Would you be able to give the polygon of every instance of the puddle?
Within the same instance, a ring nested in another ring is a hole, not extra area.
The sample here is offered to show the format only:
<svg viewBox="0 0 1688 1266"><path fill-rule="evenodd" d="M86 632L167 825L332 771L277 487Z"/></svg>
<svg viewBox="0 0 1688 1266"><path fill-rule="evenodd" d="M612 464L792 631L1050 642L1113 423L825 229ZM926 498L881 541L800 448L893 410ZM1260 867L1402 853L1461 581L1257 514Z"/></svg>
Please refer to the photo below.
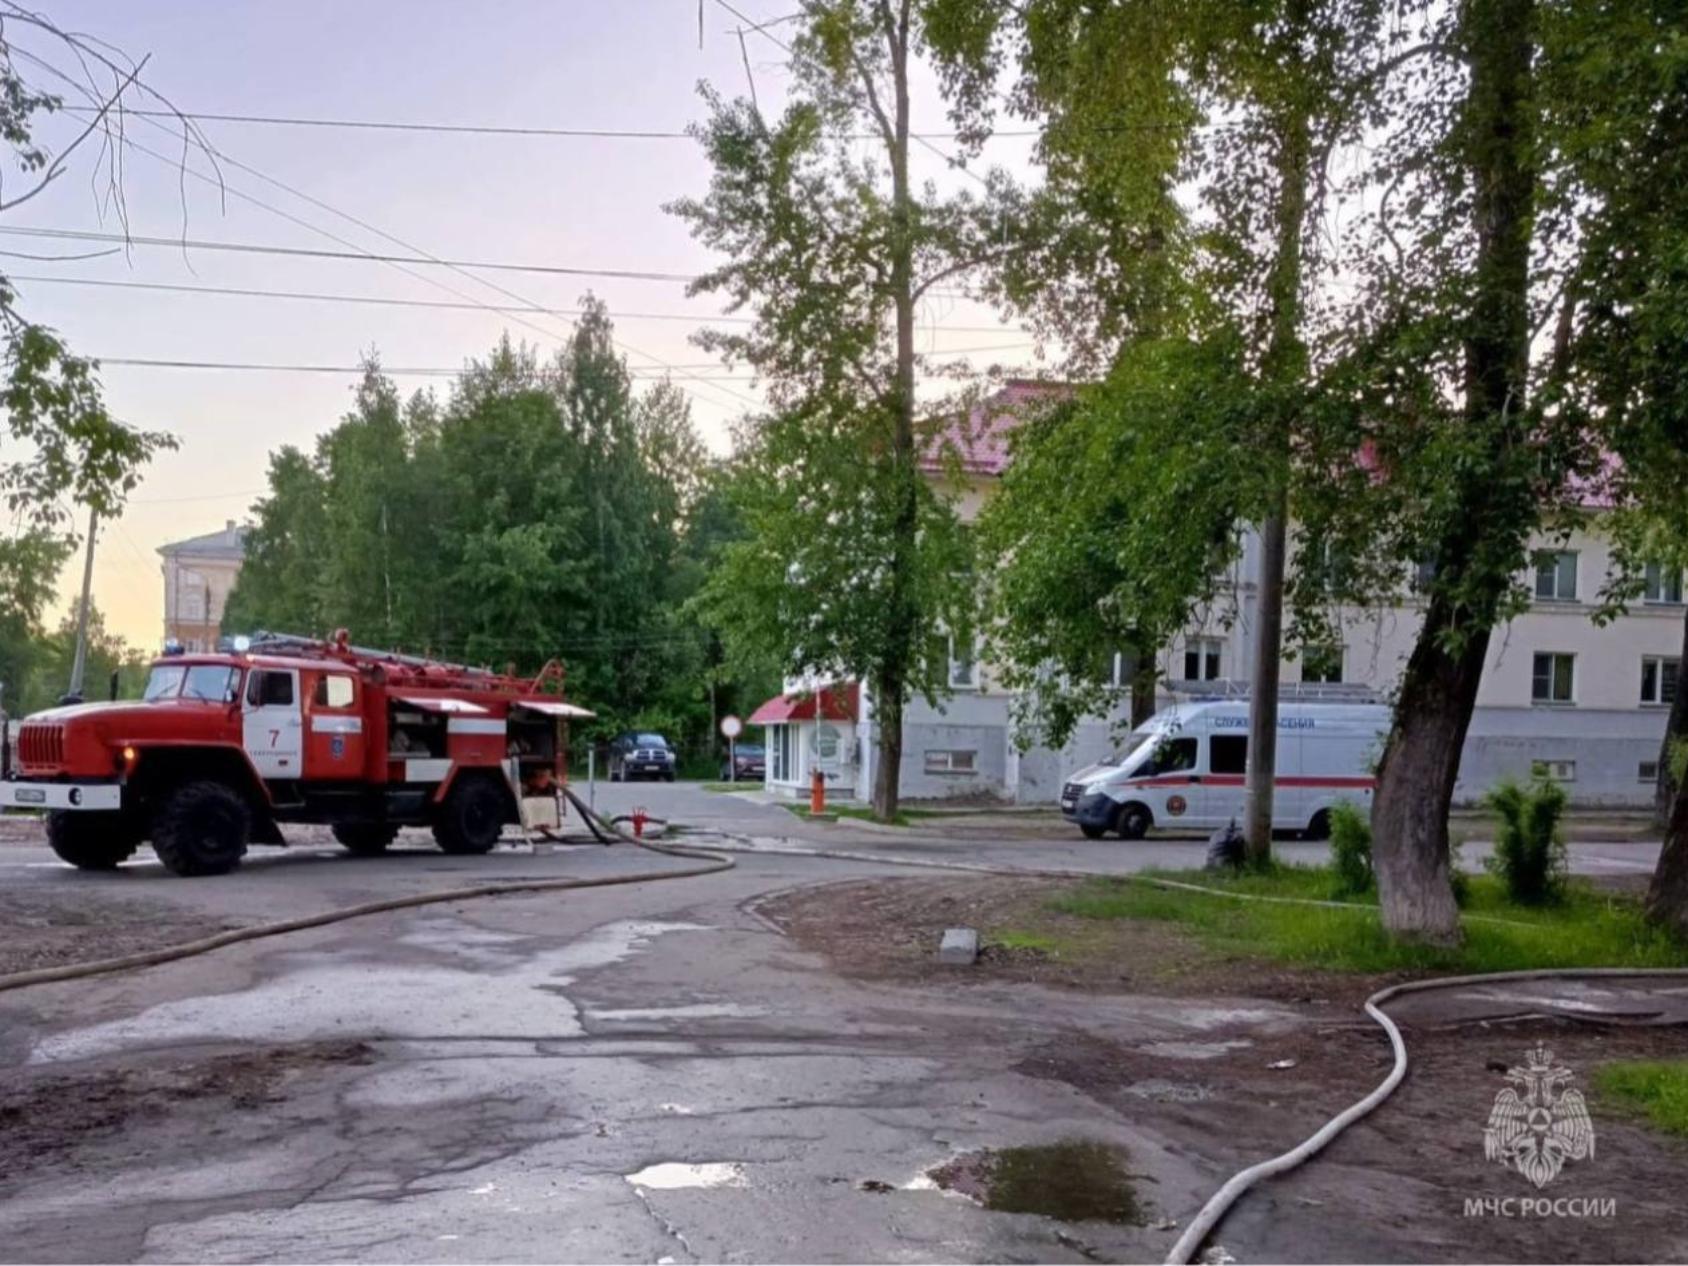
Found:
<svg viewBox="0 0 1688 1266"><path fill-rule="evenodd" d="M928 1173L937 1187L967 1195L993 1211L1040 1214L1064 1222L1101 1221L1143 1226L1145 1209L1138 1197L1123 1149L1091 1140L1071 1139L1051 1144L981 1151L962 1156Z"/></svg>
<svg viewBox="0 0 1688 1266"><path fill-rule="evenodd" d="M684 1163L678 1162L665 1162L649 1166L625 1177L626 1181L637 1187L665 1190L688 1188L742 1187L746 1185L741 1164L733 1162Z"/></svg>
<svg viewBox="0 0 1688 1266"><path fill-rule="evenodd" d="M1210 1042L1178 1041L1164 1041L1149 1043L1137 1048L1144 1054L1169 1058L1189 1060L1204 1060L1218 1058L1232 1051L1251 1047L1254 1043L1246 1038Z"/></svg>

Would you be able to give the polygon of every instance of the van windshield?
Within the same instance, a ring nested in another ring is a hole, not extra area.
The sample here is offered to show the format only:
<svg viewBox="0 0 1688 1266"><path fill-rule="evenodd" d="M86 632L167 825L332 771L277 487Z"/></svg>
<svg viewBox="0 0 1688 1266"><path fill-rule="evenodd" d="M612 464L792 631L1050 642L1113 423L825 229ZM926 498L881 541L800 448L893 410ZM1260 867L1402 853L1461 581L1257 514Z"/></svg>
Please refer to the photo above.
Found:
<svg viewBox="0 0 1688 1266"><path fill-rule="evenodd" d="M1106 766L1123 767L1137 760L1144 754L1152 749L1162 736L1158 731L1133 733L1129 738L1126 746L1114 755L1101 759L1098 764Z"/></svg>

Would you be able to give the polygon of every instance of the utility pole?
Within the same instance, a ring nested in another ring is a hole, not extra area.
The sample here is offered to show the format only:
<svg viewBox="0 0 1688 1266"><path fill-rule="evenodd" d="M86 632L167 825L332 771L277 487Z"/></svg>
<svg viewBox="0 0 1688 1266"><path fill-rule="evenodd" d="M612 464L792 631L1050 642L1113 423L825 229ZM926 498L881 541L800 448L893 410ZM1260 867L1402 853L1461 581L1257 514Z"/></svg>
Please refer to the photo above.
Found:
<svg viewBox="0 0 1688 1266"><path fill-rule="evenodd" d="M90 509L87 544L73 663L67 696L77 698L82 696L86 663L88 631L91 595L91 579L98 519L97 510Z"/></svg>

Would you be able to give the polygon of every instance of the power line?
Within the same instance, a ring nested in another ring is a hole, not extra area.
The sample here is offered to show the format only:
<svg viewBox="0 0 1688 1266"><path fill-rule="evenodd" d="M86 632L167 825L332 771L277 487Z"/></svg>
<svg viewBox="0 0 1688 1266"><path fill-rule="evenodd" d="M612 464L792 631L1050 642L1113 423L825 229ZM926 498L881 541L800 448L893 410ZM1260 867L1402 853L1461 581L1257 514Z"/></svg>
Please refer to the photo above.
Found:
<svg viewBox="0 0 1688 1266"><path fill-rule="evenodd" d="M101 366L115 366L172 369L248 371L354 375L362 375L367 369L362 365L343 365L251 362L112 356L92 356ZM391 367L381 364L376 370L383 375L397 377L458 377L466 373L466 367ZM686 366L655 366L646 368L629 368L628 373L637 380L652 381L669 369L682 369ZM754 375L724 375L695 379L705 383L754 380Z"/></svg>
<svg viewBox="0 0 1688 1266"><path fill-rule="evenodd" d="M477 301L456 302L367 295L133 281L113 279L64 277L11 273L7 280L14 282L233 297L243 297L410 308L525 313L571 319L584 314L582 309L519 305L488 304ZM610 315L615 321L640 320L680 322L698 325L729 324L754 325L754 318L724 315L705 315L614 310ZM1020 333L1008 325L930 325L925 329L959 333Z"/></svg>
<svg viewBox="0 0 1688 1266"><path fill-rule="evenodd" d="M416 121L268 115L222 112L203 112L125 109L125 117L185 119L198 123L211 122L304 128L364 130L429 134L620 140L691 140L693 135L685 129L566 128L525 125L470 124ZM1035 129L1007 129L990 133L993 138L1028 138L1041 134ZM953 140L957 134L953 132L910 133L914 139ZM93 113L93 107L63 106L66 113ZM872 139L867 133L855 139Z"/></svg>
<svg viewBox="0 0 1688 1266"><path fill-rule="evenodd" d="M682 283L693 281L694 275L642 270L593 268L504 262L447 260L426 255L404 256L260 244L162 237L28 226L0 226L0 232L22 236L68 240L117 243L124 246L139 246L331 259L470 269Z"/></svg>

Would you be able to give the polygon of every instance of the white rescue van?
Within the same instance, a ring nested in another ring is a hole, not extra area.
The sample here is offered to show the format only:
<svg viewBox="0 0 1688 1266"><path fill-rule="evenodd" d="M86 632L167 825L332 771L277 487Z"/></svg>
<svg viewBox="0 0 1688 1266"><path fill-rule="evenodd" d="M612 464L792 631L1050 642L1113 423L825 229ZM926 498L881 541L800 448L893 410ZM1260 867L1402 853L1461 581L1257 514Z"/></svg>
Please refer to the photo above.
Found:
<svg viewBox="0 0 1688 1266"><path fill-rule="evenodd" d="M1126 839L1141 839L1151 826L1214 829L1243 820L1248 752L1248 702L1238 701L1183 703L1167 709L1133 732L1125 748L1113 757L1073 774L1063 785L1059 802L1064 816L1094 840L1113 830ZM1328 838L1331 807L1346 801L1368 812L1376 782L1374 770L1390 723L1390 710L1383 705L1282 703L1279 708L1273 828L1302 831L1310 838Z"/></svg>

